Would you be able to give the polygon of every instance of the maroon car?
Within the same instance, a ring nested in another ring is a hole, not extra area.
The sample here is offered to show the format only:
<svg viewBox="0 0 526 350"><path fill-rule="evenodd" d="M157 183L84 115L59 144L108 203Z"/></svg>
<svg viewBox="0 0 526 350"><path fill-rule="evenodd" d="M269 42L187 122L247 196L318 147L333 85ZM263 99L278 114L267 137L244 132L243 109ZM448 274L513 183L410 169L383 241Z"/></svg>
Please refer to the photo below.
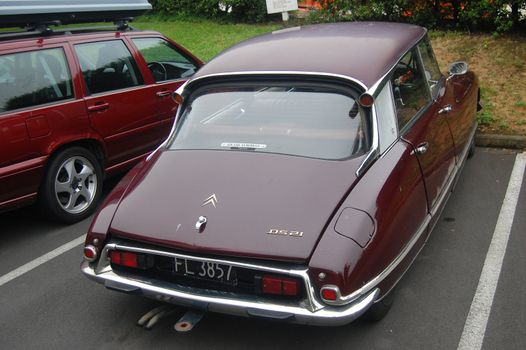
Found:
<svg viewBox="0 0 526 350"><path fill-rule="evenodd" d="M45 26L15 33L0 32L0 150L0 211L38 201L50 217L69 223L83 219L93 212L101 195L103 177L129 169L166 139L174 120L176 105L169 96L202 65L201 61L179 45L157 32L131 30L125 26L119 29L60 29Z"/></svg>
<svg viewBox="0 0 526 350"><path fill-rule="evenodd" d="M204 66L174 97L181 104L172 133L164 144L131 171L112 192L96 216L87 235L81 269L87 277L113 290L141 295L200 310L318 325L343 325L364 314L378 320L390 309L394 287L425 243L473 147L479 91L477 79L464 62L452 63L448 77L441 74L424 28L411 25L383 23L341 23L289 29L248 40L230 48Z"/></svg>

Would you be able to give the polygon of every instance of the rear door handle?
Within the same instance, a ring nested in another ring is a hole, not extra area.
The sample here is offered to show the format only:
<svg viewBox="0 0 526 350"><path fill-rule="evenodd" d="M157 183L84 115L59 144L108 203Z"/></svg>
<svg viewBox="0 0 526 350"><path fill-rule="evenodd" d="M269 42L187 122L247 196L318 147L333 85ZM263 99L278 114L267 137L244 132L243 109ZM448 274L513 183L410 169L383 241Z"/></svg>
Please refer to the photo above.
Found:
<svg viewBox="0 0 526 350"><path fill-rule="evenodd" d="M99 102L91 106L88 107L88 111L93 112L98 112L103 111L109 109L110 106L109 103L105 102Z"/></svg>
<svg viewBox="0 0 526 350"><path fill-rule="evenodd" d="M415 154L421 155L426 153L429 147L429 143L428 142L424 142L420 144L411 152L412 155Z"/></svg>
<svg viewBox="0 0 526 350"><path fill-rule="evenodd" d="M168 96L172 94L172 92L168 90L163 90L158 92L155 94L159 97L164 97Z"/></svg>
<svg viewBox="0 0 526 350"><path fill-rule="evenodd" d="M453 107L449 104L445 106L438 111L438 114L446 114L452 111L453 109Z"/></svg>

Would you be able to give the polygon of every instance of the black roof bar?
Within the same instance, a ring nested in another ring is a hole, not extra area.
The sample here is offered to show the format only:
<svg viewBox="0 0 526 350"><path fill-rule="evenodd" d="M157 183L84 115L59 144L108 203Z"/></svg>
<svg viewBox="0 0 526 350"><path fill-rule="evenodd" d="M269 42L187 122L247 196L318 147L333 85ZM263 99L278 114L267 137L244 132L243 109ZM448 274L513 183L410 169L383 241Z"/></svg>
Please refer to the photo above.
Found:
<svg viewBox="0 0 526 350"><path fill-rule="evenodd" d="M40 23L36 23L26 26L23 30L15 31L0 32L0 40L5 40L17 38L27 38L45 36L49 36L68 35L76 33L86 33L98 31L133 31L136 29L128 24L133 18L122 18L114 21L114 25L105 25L85 27L74 27L68 28L52 29L52 26L59 26L63 23L59 21L53 21Z"/></svg>

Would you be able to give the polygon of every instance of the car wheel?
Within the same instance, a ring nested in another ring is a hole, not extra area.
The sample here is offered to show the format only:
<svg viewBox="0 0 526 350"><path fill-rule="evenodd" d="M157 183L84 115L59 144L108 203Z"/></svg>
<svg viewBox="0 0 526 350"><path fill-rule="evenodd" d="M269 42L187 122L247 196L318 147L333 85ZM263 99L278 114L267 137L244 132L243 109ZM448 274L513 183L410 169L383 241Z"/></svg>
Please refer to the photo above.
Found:
<svg viewBox="0 0 526 350"><path fill-rule="evenodd" d="M373 322L377 322L383 319L387 314L391 308L392 304L394 303L395 295L395 291L393 288L390 292L379 301L376 302L364 313L363 318L368 321Z"/></svg>
<svg viewBox="0 0 526 350"><path fill-rule="evenodd" d="M92 153L85 149L80 147L71 147L61 151L52 158L49 164L42 186L39 200L42 208L52 219L65 223L73 223L82 220L91 214L94 210L101 195L102 187L102 169L99 163Z"/></svg>

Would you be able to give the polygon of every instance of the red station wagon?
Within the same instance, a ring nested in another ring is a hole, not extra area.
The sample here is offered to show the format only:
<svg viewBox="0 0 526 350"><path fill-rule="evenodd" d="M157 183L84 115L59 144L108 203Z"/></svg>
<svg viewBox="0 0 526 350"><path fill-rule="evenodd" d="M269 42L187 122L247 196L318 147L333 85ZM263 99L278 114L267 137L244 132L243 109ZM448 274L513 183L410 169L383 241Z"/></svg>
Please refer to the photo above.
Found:
<svg viewBox="0 0 526 350"><path fill-rule="evenodd" d="M383 318L393 302L393 289L423 247L451 192L468 155L473 152L479 94L478 81L465 62L452 63L446 76L440 71L424 28L407 24L355 22L291 28L245 41L223 52L205 65L175 95L180 104L174 129L164 144L127 174L102 205L87 234L81 271L89 278L112 290L145 296L197 310L184 315L175 328L189 330L206 311L316 325L344 325L365 313L371 320Z"/></svg>
<svg viewBox="0 0 526 350"><path fill-rule="evenodd" d="M67 29L52 32L47 25L31 32L0 33L0 150L0 211L38 200L46 212L55 219L68 223L80 220L92 213L100 197L103 179L107 176L130 168L160 144L167 136L173 123L177 106L170 96L202 65L201 61L181 46L157 32L130 30L125 25L119 30L82 30Z"/></svg>

